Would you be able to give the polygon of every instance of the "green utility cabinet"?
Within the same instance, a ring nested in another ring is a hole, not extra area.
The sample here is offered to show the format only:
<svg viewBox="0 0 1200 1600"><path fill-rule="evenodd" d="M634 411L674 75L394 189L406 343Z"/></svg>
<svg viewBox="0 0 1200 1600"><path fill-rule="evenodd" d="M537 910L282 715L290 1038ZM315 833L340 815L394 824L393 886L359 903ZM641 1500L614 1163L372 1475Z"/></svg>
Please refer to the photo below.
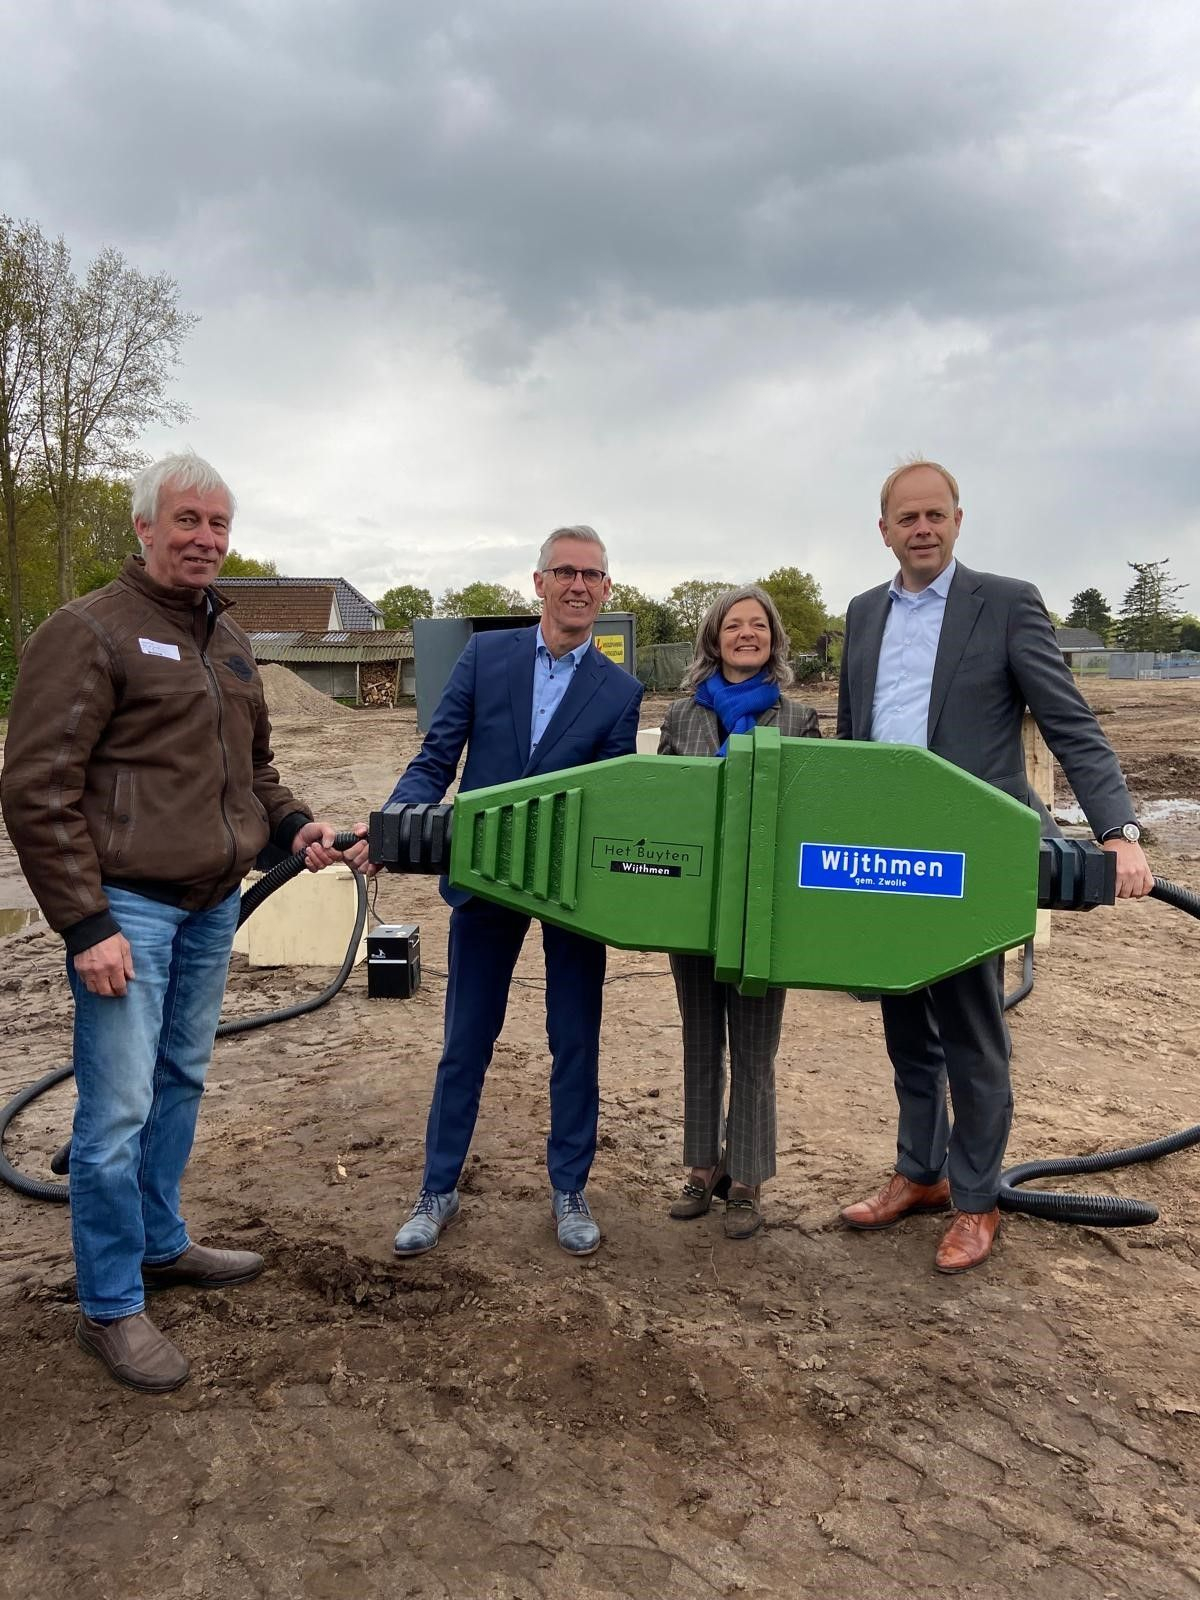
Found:
<svg viewBox="0 0 1200 1600"><path fill-rule="evenodd" d="M455 802L450 878L454 886L619 947L712 954L718 976L753 994L773 985L906 993L1032 938L1036 914L1040 827L1031 809L923 749L866 743L781 739L775 728L731 738L726 759L631 756L459 795Z"/></svg>

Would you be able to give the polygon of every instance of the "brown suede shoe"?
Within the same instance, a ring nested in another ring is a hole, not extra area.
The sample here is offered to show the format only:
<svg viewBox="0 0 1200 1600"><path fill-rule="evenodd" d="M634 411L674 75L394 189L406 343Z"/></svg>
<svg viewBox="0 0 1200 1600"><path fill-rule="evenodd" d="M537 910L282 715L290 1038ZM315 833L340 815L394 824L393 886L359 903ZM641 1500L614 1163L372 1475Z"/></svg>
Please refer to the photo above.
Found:
<svg viewBox="0 0 1200 1600"><path fill-rule="evenodd" d="M81 1313L76 1330L76 1340L83 1350L101 1360L115 1379L131 1388L148 1393L165 1393L173 1391L185 1382L190 1370L187 1358L152 1322L143 1311L108 1323L95 1322Z"/></svg>
<svg viewBox="0 0 1200 1600"><path fill-rule="evenodd" d="M210 1289L232 1286L250 1281L264 1269L264 1258L255 1252L216 1249L194 1244L173 1261L156 1265L142 1264L142 1279L146 1289L155 1290L187 1285Z"/></svg>
<svg viewBox="0 0 1200 1600"><path fill-rule="evenodd" d="M957 1211L939 1243L935 1256L935 1267L940 1273L953 1274L964 1272L984 1262L990 1254L999 1223L999 1210L996 1208L986 1213L970 1213Z"/></svg>
<svg viewBox="0 0 1200 1600"><path fill-rule="evenodd" d="M706 1214L710 1209L713 1197L724 1198L730 1188L730 1180L726 1170L724 1153L714 1167L708 1184L697 1184L689 1178L684 1182L680 1195L669 1207L669 1216L676 1220L690 1220Z"/></svg>
<svg viewBox="0 0 1200 1600"><path fill-rule="evenodd" d="M764 1227L765 1219L759 1207L760 1186L755 1186L752 1191L742 1188L732 1188L726 1200L724 1231L726 1237L735 1240L742 1240L751 1237Z"/></svg>
<svg viewBox="0 0 1200 1600"><path fill-rule="evenodd" d="M948 1181L944 1179L933 1185L918 1184L895 1172L885 1187L875 1195L841 1209L839 1218L848 1226L857 1230L870 1231L889 1227L908 1215L944 1211L950 1207L950 1193Z"/></svg>

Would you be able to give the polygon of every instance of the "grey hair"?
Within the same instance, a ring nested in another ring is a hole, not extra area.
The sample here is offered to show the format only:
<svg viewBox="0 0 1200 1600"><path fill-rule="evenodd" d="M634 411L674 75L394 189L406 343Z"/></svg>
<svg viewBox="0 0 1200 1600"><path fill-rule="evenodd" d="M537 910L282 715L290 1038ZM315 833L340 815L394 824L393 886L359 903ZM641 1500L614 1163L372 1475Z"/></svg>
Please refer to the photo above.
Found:
<svg viewBox="0 0 1200 1600"><path fill-rule="evenodd" d="M763 670L766 679L784 689L792 683L794 675L789 660L790 640L774 601L768 593L758 585L752 584L723 592L710 606L698 629L694 657L681 682L681 690L692 692L706 679L721 671L720 636L726 618L735 605L749 601L758 603L765 612L769 624L771 651Z"/></svg>
<svg viewBox="0 0 1200 1600"><path fill-rule="evenodd" d="M167 455L143 470L134 480L132 487L132 516L135 523L139 520L152 524L157 520L160 492L169 483L180 489L208 492L220 490L228 496L231 520L237 506L232 491L213 467L192 450Z"/></svg>
<svg viewBox="0 0 1200 1600"><path fill-rule="evenodd" d="M600 563L607 574L608 568L608 560L606 548L595 529L587 525L557 527L547 538L541 548L537 560L537 571L547 571L556 541L569 538L596 545L600 552Z"/></svg>

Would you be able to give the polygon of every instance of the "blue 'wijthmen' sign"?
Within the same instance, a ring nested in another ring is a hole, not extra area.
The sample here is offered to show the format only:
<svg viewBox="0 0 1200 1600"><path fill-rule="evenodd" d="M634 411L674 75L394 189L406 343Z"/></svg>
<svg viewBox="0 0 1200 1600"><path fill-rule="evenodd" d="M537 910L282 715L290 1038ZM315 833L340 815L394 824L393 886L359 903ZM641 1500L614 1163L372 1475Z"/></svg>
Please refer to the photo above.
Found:
<svg viewBox="0 0 1200 1600"><path fill-rule="evenodd" d="M800 851L799 884L800 888L962 898L965 873L965 855L960 852L941 852L866 845L837 845L803 842Z"/></svg>

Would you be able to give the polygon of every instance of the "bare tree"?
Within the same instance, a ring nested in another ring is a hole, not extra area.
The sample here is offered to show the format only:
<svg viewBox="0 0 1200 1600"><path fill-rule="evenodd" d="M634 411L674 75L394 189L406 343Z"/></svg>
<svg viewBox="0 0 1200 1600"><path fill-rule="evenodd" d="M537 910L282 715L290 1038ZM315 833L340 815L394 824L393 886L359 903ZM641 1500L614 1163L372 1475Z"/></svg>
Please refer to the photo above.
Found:
<svg viewBox="0 0 1200 1600"><path fill-rule="evenodd" d="M35 277L36 302L34 319L37 372L38 441L45 486L54 508L58 549L58 586L60 603L75 594L72 535L81 485L91 473L125 473L140 462L133 443L151 421L182 421L187 411L166 392L185 337L197 319L178 308L178 284L166 274L145 275L129 265L116 249L106 248L94 259L81 283L71 274L69 253L61 240L50 243L39 233L39 268Z"/></svg>
<svg viewBox="0 0 1200 1600"><path fill-rule="evenodd" d="M0 215L0 502L3 508L11 649L19 657L24 637L21 570L17 532L22 502L22 487L25 464L36 437L38 417L32 283L34 253L30 226Z"/></svg>

